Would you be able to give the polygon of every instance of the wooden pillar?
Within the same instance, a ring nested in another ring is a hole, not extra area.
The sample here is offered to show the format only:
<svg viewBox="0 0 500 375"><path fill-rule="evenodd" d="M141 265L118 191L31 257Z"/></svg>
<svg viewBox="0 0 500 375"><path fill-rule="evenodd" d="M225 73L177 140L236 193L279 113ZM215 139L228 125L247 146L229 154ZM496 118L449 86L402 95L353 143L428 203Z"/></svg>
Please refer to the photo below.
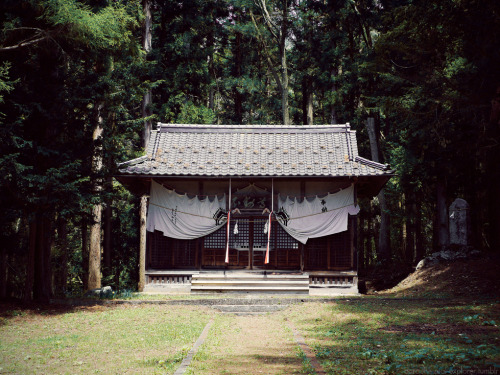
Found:
<svg viewBox="0 0 500 375"><path fill-rule="evenodd" d="M350 234L351 244L351 254L352 258L351 265L353 269L358 273L358 221L357 219L358 215L354 215L350 217L350 227L351 236ZM354 204L356 205L358 204L357 195L357 183L354 186Z"/></svg>
<svg viewBox="0 0 500 375"><path fill-rule="evenodd" d="M304 258L305 247L304 244L300 243L299 242L300 256L300 269L302 273L304 270L305 259Z"/></svg>
<svg viewBox="0 0 500 375"><path fill-rule="evenodd" d="M252 270L253 268L253 247L254 229L254 225L255 217L250 217L249 220L249 269Z"/></svg>
<svg viewBox="0 0 500 375"><path fill-rule="evenodd" d="M358 253L358 269L364 270L364 262L365 256L364 258L365 250L365 224L364 213L360 212L358 216L358 239L357 243Z"/></svg>
<svg viewBox="0 0 500 375"><path fill-rule="evenodd" d="M147 195L142 195L140 203L140 233L139 256L139 275L138 288L139 292L143 292L146 282L145 271L146 249L146 229L147 207Z"/></svg>
<svg viewBox="0 0 500 375"><path fill-rule="evenodd" d="M331 255L332 250L331 241L331 236L328 236L327 239L327 260L326 269L329 270L331 269ZM335 260L335 265L337 265L336 261Z"/></svg>
<svg viewBox="0 0 500 375"><path fill-rule="evenodd" d="M357 262L358 264L357 253L357 248L356 244L357 240L357 216L352 216L351 218L350 216L349 231L350 244L351 252L351 266L352 270L354 270L358 271Z"/></svg>

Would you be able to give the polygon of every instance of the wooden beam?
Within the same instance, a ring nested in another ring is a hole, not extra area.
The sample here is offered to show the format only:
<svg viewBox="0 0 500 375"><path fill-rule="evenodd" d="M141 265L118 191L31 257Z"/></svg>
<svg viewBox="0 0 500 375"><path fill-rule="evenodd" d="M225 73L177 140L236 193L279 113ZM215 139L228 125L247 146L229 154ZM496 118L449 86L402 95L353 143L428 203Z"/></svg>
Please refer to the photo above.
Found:
<svg viewBox="0 0 500 375"><path fill-rule="evenodd" d="M139 292L143 292L146 283L145 274L146 248L146 230L147 208L147 195L142 195L140 203L140 233L139 256L139 275L138 288Z"/></svg>

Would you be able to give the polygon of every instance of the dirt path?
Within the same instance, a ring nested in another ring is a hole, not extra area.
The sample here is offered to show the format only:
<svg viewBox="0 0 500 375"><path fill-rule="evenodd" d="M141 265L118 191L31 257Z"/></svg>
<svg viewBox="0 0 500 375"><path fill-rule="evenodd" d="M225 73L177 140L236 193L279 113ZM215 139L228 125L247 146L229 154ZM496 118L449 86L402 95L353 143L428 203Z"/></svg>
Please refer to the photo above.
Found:
<svg viewBox="0 0 500 375"><path fill-rule="evenodd" d="M301 372L302 362L297 344L294 339L293 334L280 314L268 314L270 315L249 316L219 315L211 329L206 341L195 356L186 374L297 374Z"/></svg>

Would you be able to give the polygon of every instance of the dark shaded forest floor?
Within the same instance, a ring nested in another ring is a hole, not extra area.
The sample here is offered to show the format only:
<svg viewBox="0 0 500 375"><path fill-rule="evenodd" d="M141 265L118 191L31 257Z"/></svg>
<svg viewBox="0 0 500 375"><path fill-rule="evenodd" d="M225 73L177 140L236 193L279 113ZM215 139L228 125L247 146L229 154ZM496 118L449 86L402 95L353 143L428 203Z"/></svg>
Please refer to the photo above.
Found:
<svg viewBox="0 0 500 375"><path fill-rule="evenodd" d="M394 286L387 287L380 279L385 276L385 272L381 273L374 272L367 277L367 294L389 295L397 297L419 297L442 298L470 298L474 299L493 298L500 296L500 254L486 254L476 259L459 260L441 263L418 270L411 273ZM404 275L404 270L398 271Z"/></svg>

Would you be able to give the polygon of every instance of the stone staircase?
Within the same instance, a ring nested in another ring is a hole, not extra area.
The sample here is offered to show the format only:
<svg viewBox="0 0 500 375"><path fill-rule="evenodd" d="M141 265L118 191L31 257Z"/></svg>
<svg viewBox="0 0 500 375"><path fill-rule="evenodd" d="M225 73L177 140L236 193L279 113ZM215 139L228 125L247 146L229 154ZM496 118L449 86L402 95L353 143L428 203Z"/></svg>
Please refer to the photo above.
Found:
<svg viewBox="0 0 500 375"><path fill-rule="evenodd" d="M303 299L291 297L280 298L260 296L254 295L250 297L234 297L217 299L214 303L210 305L213 308L224 314L245 315L260 315L280 311L287 308L291 304L302 302L305 300Z"/></svg>
<svg viewBox="0 0 500 375"><path fill-rule="evenodd" d="M265 271L247 272L227 271L218 273L210 272L202 272L192 276L191 285L191 294L216 293L234 293L257 294L309 294L309 274L278 272L266 273Z"/></svg>

